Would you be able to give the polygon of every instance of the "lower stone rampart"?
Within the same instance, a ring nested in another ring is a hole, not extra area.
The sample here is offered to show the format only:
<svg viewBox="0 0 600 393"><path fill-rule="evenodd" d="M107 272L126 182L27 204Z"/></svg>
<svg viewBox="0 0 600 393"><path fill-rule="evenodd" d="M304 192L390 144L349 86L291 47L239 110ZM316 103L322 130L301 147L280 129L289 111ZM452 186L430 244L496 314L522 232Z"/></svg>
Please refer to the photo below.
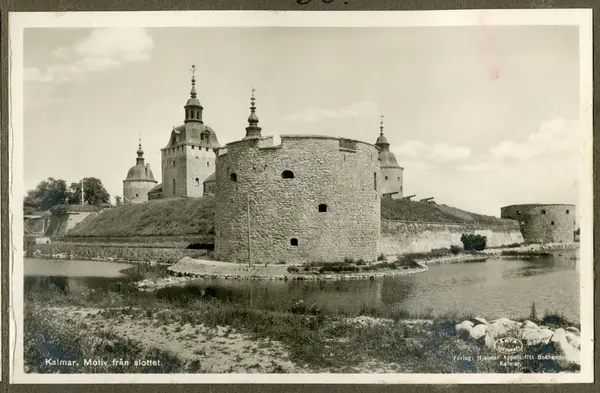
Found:
<svg viewBox="0 0 600 393"><path fill-rule="evenodd" d="M453 245L462 246L460 239L462 234L468 234L472 233L487 236L487 247L497 247L512 244L520 244L524 241L517 222L499 226L443 223L432 223L405 221L390 221L382 220L381 231L380 252L386 255L400 254L416 252L427 252L437 248L447 248Z"/></svg>

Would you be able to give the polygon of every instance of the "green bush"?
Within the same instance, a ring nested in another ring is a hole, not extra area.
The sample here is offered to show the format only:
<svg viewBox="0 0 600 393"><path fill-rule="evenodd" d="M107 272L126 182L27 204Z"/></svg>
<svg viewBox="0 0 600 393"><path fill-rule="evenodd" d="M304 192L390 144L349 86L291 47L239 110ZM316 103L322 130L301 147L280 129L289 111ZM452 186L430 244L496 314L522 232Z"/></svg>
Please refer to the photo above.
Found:
<svg viewBox="0 0 600 393"><path fill-rule="evenodd" d="M453 244L450 248L451 253L455 255L456 255L462 252L463 249L461 247L454 245Z"/></svg>
<svg viewBox="0 0 600 393"><path fill-rule="evenodd" d="M299 268L295 266L288 266L287 269L288 272L291 273L297 273L299 272Z"/></svg>
<svg viewBox="0 0 600 393"><path fill-rule="evenodd" d="M460 239L463 244L464 251L482 251L486 246L487 241L487 237L485 236L474 234L463 234Z"/></svg>

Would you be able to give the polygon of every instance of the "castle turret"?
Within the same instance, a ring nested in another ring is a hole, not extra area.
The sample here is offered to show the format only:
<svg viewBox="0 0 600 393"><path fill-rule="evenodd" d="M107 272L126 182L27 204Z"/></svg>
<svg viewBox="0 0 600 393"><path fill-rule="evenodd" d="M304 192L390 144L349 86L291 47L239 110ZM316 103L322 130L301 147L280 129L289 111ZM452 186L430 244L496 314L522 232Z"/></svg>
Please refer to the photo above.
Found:
<svg viewBox="0 0 600 393"><path fill-rule="evenodd" d="M142 147L140 138L137 152L136 165L130 168L128 172L125 180L123 180L123 191L124 203L136 203L148 201L148 193L152 188L156 186L157 182L154 177L149 165L145 165L144 160Z"/></svg>
<svg viewBox="0 0 600 393"><path fill-rule="evenodd" d="M185 118L184 123L193 122L203 123L202 114L203 108L197 96L195 85L196 80L195 77L195 65L192 65L192 80L191 78L192 85L190 93L190 97L184 107L185 109Z"/></svg>
<svg viewBox="0 0 600 393"><path fill-rule="evenodd" d="M189 98L184 106L185 110L184 124L172 128L167 146L161 149L162 163L162 185L157 190L157 196L160 189L160 198L181 197L199 197L203 195L203 183L214 171L215 157L213 149L220 147L216 134L213 129L203 122L203 107L197 97L196 89L195 66L192 66L192 85Z"/></svg>
<svg viewBox="0 0 600 393"><path fill-rule="evenodd" d="M248 123L250 124L246 128L246 137L243 139L256 138L261 138L261 128L258 124L259 120L256 114L255 98L254 93L256 89L252 88L251 107L250 106L251 112L248 118Z"/></svg>
<svg viewBox="0 0 600 393"><path fill-rule="evenodd" d="M383 121L384 115L381 115L380 126L380 134L375 144L379 149L379 156L382 179L381 186L381 196L388 196L394 199L398 199L402 198L403 192L403 168L398 165L395 155L390 150L390 145L384 135L384 130Z"/></svg>

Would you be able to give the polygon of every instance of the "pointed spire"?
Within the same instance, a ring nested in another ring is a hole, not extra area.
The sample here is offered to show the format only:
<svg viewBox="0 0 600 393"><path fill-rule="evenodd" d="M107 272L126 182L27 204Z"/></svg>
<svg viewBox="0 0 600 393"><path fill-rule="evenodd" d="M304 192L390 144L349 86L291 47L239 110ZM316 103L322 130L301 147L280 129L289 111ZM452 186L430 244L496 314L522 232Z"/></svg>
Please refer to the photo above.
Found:
<svg viewBox="0 0 600 393"><path fill-rule="evenodd" d="M195 65L192 65L192 70L191 68L192 74L192 80L191 78L192 85L190 93L191 98L196 98L197 94L195 88L195 84L196 80L195 77Z"/></svg>
<svg viewBox="0 0 600 393"><path fill-rule="evenodd" d="M384 127L383 122L384 116L382 113L380 116L380 134L376 141L375 145L381 149L379 150L388 150L389 148L389 144L387 140L383 134Z"/></svg>
<svg viewBox="0 0 600 393"><path fill-rule="evenodd" d="M251 103L251 113L248 119L249 126L246 129L246 138L259 137L261 136L261 129L258 125L259 120L256 114L255 97L254 92L255 94L255 89L253 86L252 90Z"/></svg>
<svg viewBox="0 0 600 393"><path fill-rule="evenodd" d="M136 164L138 165L142 165L144 164L144 160L143 155L144 153L142 149L141 140L141 135L139 138L139 142L138 146Z"/></svg>

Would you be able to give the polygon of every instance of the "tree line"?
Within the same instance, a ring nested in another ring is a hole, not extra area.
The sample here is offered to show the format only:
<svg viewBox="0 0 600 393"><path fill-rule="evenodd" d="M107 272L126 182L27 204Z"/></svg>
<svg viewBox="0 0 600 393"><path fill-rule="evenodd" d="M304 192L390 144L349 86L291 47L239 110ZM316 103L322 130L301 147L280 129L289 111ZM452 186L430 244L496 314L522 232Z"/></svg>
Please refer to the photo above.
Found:
<svg viewBox="0 0 600 393"><path fill-rule="evenodd" d="M99 179L92 177L87 177L78 182L72 182L68 187L66 181L61 179L57 179L50 177L40 182L34 190L29 190L24 198L24 214L30 214L41 211L46 211L57 212L57 209L66 211L66 205L78 205L82 204L82 196L81 187L83 182L83 202L95 206L100 206L104 204L110 203L110 196Z"/></svg>

